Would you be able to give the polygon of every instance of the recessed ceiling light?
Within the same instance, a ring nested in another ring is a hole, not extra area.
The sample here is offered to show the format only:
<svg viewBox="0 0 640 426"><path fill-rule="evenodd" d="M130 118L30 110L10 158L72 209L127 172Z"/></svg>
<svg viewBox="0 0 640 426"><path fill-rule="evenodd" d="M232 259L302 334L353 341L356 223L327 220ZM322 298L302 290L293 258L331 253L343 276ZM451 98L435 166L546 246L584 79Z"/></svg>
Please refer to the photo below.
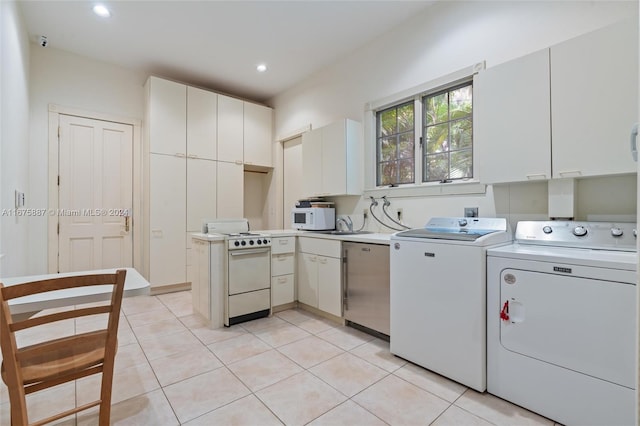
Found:
<svg viewBox="0 0 640 426"><path fill-rule="evenodd" d="M258 66L257 64L256 70L261 73L266 71L267 69L267 68L266 64L259 64Z"/></svg>
<svg viewBox="0 0 640 426"><path fill-rule="evenodd" d="M97 15L104 18L107 18L111 16L111 12L104 5L100 4L93 6L93 12Z"/></svg>

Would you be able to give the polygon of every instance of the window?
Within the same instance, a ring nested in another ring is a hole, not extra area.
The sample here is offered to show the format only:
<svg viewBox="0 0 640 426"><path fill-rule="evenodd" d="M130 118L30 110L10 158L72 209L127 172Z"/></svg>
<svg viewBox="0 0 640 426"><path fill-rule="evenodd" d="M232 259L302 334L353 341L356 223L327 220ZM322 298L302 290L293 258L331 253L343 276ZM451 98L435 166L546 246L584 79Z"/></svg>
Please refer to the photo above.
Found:
<svg viewBox="0 0 640 426"><path fill-rule="evenodd" d="M415 148L414 105L412 101L381 111L377 113L377 162L378 166L377 181L377 186L414 183Z"/></svg>
<svg viewBox="0 0 640 426"><path fill-rule="evenodd" d="M449 182L473 177L472 99L472 82L464 82L436 92L416 95L412 100L400 103L376 112L377 186L408 184L423 182ZM416 129L414 116L422 117L422 124ZM420 140L421 144L416 144L415 140ZM421 181L417 181L417 176L421 176Z"/></svg>
<svg viewBox="0 0 640 426"><path fill-rule="evenodd" d="M424 96L423 101L423 109L425 113L423 119L424 130L423 135L426 146L424 150L422 182L430 182L437 181L444 182L455 179L473 178L472 135L472 84L466 85L435 94Z"/></svg>

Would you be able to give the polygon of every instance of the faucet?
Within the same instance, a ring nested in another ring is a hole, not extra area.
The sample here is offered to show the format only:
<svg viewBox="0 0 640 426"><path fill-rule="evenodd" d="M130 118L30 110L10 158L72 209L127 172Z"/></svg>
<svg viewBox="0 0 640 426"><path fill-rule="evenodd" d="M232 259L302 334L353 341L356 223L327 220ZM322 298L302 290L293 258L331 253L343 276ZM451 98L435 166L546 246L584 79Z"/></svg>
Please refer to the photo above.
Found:
<svg viewBox="0 0 640 426"><path fill-rule="evenodd" d="M341 217L337 218L336 223L337 225L341 223L343 223L346 227L348 231L349 232L353 232L353 223L351 218L349 217L351 216L346 216L346 219L345 217Z"/></svg>

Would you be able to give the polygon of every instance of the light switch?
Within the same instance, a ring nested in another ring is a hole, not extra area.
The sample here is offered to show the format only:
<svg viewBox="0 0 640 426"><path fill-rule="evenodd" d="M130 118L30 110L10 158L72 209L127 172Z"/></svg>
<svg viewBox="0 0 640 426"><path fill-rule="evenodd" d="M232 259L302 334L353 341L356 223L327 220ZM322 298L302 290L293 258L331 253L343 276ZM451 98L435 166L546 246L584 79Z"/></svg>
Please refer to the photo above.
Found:
<svg viewBox="0 0 640 426"><path fill-rule="evenodd" d="M25 195L24 193L17 190L15 190L15 208L17 209L25 206Z"/></svg>

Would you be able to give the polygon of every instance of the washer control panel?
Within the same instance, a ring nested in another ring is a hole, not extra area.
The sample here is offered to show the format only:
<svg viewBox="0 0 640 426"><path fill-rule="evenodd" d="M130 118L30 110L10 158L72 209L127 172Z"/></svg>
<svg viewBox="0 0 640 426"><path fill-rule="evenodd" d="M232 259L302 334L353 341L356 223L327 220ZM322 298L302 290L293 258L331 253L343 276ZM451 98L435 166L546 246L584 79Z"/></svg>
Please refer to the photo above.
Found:
<svg viewBox="0 0 640 426"><path fill-rule="evenodd" d="M517 224L515 238L519 243L574 247L582 248L630 251L636 251L636 242L637 236L636 223L590 222L566 221L522 221Z"/></svg>

